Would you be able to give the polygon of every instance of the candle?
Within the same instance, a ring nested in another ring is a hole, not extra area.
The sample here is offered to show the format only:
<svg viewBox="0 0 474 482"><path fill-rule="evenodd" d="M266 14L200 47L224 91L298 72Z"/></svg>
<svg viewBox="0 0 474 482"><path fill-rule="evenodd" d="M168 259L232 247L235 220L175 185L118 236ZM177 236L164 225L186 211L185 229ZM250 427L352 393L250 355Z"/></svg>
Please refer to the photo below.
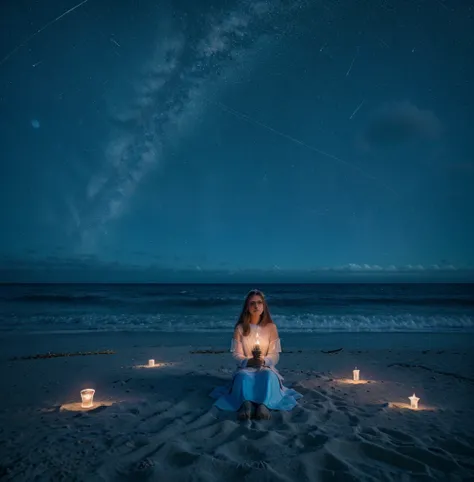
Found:
<svg viewBox="0 0 474 482"><path fill-rule="evenodd" d="M418 400L419 402L420 398L416 397L415 393L410 397L408 397L410 401L410 408L413 409L418 409Z"/></svg>
<svg viewBox="0 0 474 482"><path fill-rule="evenodd" d="M154 359L150 359L148 362L149 367L154 367L155 365L155 361Z"/></svg>
<svg viewBox="0 0 474 482"><path fill-rule="evenodd" d="M360 370L356 367L353 371L353 380L355 381L359 381L359 376Z"/></svg>
<svg viewBox="0 0 474 482"><path fill-rule="evenodd" d="M255 344L252 351L256 351L254 350L260 351L260 345L259 332L259 328L258 326L255 335Z"/></svg>
<svg viewBox="0 0 474 482"><path fill-rule="evenodd" d="M95 393L95 389L85 389L80 392L81 394L82 404L82 408L89 408L93 406L93 398Z"/></svg>

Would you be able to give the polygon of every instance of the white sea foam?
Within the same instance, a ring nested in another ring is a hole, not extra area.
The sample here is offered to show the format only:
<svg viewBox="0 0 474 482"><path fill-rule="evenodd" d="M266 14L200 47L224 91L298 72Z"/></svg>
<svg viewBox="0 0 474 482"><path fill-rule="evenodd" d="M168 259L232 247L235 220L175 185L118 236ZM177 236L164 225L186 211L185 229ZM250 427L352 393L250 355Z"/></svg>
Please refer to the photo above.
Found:
<svg viewBox="0 0 474 482"><path fill-rule="evenodd" d="M4 316L0 324L0 331L36 331L47 332L70 331L108 331L193 332L223 332L232 330L236 322L235 318L223 318L216 316L145 314L90 314L60 315L51 316L45 315L22 317L13 315ZM410 314L362 315L333 315L305 314L292 316L274 315L273 318L280 332L294 333L309 332L450 332L455 331L474 332L474 317L466 315L414 315Z"/></svg>

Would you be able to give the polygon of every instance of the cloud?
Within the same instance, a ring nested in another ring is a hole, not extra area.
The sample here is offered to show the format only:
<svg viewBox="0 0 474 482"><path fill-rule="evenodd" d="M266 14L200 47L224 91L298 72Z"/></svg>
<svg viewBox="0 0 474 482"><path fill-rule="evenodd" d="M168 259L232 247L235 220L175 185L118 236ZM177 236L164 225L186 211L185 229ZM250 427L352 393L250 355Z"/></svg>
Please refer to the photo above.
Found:
<svg viewBox="0 0 474 482"><path fill-rule="evenodd" d="M71 257L51 255L43 257L39 256L4 256L0 257L0 282L82 282L135 281L139 281L143 276L151 271L158 272L165 272L168 268L155 262L144 265L129 263L122 263L118 261L105 261L92 254L84 254Z"/></svg>
<svg viewBox="0 0 474 482"><path fill-rule="evenodd" d="M389 147L403 144L411 141L435 139L442 133L442 125L440 121L433 112L421 109L406 100L405 102L394 102L385 104L373 112L372 115L363 135L364 140L368 146L377 147Z"/></svg>
<svg viewBox="0 0 474 482"><path fill-rule="evenodd" d="M411 264L396 266L393 264L385 266L365 264L351 263L334 267L324 267L319 269L323 271L343 272L366 273L413 273L439 271L456 271L463 268L457 268L451 264L433 264L425 266L420 264L413 265Z"/></svg>
<svg viewBox="0 0 474 482"><path fill-rule="evenodd" d="M258 280L272 282L288 282L373 281L388 282L393 281L434 280L446 282L452 280L473 282L474 278L474 268L470 266L455 266L451 264L440 264L424 266L420 264L396 266L392 264L387 266L351 263L345 265L302 270L278 269L274 266L267 269L243 268L211 269L196 263L188 263L180 268L174 263L167 263L152 261L148 263L127 263L116 261L104 261L92 254L71 257L53 255L45 257L24 255L20 257L8 256L0 257L0 282L46 282L111 283L115 282L128 283L169 282L245 282Z"/></svg>
<svg viewBox="0 0 474 482"><path fill-rule="evenodd" d="M383 268L377 265L373 265L363 264L362 265L353 263L349 263L349 264L338 267L333 270L338 271L371 271L369 272L377 271L381 271L384 269Z"/></svg>

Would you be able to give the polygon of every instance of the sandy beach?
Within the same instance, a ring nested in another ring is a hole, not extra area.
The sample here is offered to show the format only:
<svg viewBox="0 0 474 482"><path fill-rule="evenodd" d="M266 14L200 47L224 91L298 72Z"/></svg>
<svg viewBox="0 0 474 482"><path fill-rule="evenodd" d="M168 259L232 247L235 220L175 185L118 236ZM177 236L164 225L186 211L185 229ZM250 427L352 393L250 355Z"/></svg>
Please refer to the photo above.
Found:
<svg viewBox="0 0 474 482"><path fill-rule="evenodd" d="M3 335L0 339L2 390L0 401L0 481L138 481L155 480L178 481L413 481L474 481L474 376L473 335L449 334L281 335L284 349L278 367L287 385L305 395L292 412L273 412L271 421L237 422L235 413L217 411L208 393L216 386L228 383L234 369L226 334L100 333L93 334ZM80 389L95 388L94 407L88 410L80 408ZM107 351L114 353L50 358L27 358L39 354ZM415 392L420 399L418 411L410 409L408 397ZM361 383L352 383L352 369L360 368ZM151 357L157 362L154 368L144 366ZM324 353L341 348L337 353Z"/></svg>

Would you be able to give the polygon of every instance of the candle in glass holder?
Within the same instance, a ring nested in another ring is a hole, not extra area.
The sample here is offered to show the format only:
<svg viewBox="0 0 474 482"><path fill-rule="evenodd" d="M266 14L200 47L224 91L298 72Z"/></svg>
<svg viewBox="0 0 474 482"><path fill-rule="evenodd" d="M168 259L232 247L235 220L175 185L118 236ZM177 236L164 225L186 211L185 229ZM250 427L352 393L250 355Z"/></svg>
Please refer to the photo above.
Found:
<svg viewBox="0 0 474 482"><path fill-rule="evenodd" d="M353 370L353 380L355 381L359 381L359 377L360 371L357 367Z"/></svg>
<svg viewBox="0 0 474 482"><path fill-rule="evenodd" d="M408 397L410 401L410 408L413 409L418 409L418 403L420 399L421 398L416 397L415 393L410 397Z"/></svg>
<svg viewBox="0 0 474 482"><path fill-rule="evenodd" d="M81 391L82 407L83 408L89 408L93 406L93 398L95 393L95 389L85 389Z"/></svg>
<svg viewBox="0 0 474 482"><path fill-rule="evenodd" d="M155 361L154 359L150 359L148 362L148 366L150 367L154 367L155 365Z"/></svg>

